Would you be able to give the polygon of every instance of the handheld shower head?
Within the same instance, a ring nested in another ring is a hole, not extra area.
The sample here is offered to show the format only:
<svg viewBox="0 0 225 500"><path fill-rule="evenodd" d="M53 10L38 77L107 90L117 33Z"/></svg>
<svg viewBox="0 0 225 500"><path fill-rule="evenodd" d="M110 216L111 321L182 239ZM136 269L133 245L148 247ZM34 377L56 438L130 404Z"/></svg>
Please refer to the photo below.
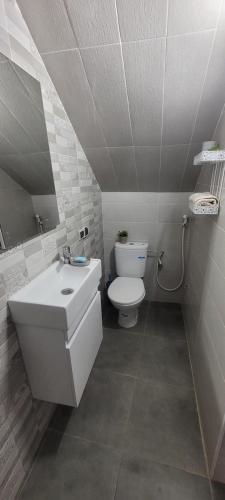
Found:
<svg viewBox="0 0 225 500"><path fill-rule="evenodd" d="M188 225L189 219L187 215L185 213L182 218L183 219L182 226L185 227Z"/></svg>

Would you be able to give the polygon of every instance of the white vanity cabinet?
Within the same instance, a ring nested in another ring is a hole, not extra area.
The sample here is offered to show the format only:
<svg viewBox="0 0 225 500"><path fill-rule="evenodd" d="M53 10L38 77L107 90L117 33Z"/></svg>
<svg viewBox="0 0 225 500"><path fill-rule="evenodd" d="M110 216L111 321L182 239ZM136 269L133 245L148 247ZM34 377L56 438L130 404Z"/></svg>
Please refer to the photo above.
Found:
<svg viewBox="0 0 225 500"><path fill-rule="evenodd" d="M81 268L54 263L40 275L10 298L9 305L16 327L27 373L33 396L38 399L73 406L78 406L97 354L103 337L100 292L97 291L101 274L101 261L97 259L91 259L89 266Z"/></svg>
<svg viewBox="0 0 225 500"><path fill-rule="evenodd" d="M100 292L97 292L69 342L65 341L65 332L58 330L47 329L34 326L17 325L17 330L27 373L34 398L56 403L59 403L71 406L78 406L93 365L102 340L102 324Z"/></svg>

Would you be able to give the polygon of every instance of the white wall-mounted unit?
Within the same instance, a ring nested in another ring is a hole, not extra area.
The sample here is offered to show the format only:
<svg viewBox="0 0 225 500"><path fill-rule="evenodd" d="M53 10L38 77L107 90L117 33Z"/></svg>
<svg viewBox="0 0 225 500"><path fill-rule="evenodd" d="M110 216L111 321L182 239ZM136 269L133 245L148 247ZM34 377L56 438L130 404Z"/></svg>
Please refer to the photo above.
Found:
<svg viewBox="0 0 225 500"><path fill-rule="evenodd" d="M221 163L225 161L225 150L220 150L208 151L204 150L197 154L194 158L193 164L196 166L200 166L204 164L210 164L214 165L216 163Z"/></svg>
<svg viewBox="0 0 225 500"><path fill-rule="evenodd" d="M217 215L219 211L220 201L222 188L223 184L225 167L225 150L216 150L212 151L208 150L204 150L194 157L193 165L200 166L204 165L208 166L212 165L212 174L210 188L210 193L215 196L219 203L212 205L208 205L204 206L200 204L189 203L189 207L192 212L196 215Z"/></svg>
<svg viewBox="0 0 225 500"><path fill-rule="evenodd" d="M98 291L99 281L101 277L101 261L97 259L91 259L88 265L84 267L76 267L60 262L55 262L27 285L12 296L9 301L9 305L16 327L27 373L33 397L46 401L77 407L79 403L103 338L100 293Z"/></svg>

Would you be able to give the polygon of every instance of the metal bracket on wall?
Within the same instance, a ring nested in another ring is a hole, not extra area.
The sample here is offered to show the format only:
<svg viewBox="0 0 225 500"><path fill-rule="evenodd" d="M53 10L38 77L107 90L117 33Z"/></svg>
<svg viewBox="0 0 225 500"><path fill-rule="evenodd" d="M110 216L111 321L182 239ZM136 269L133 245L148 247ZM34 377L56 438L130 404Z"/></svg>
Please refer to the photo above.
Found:
<svg viewBox="0 0 225 500"><path fill-rule="evenodd" d="M210 192L218 198L218 199L220 203L221 194L223 185L225 169L225 162L216 163L213 167L212 177L211 179Z"/></svg>

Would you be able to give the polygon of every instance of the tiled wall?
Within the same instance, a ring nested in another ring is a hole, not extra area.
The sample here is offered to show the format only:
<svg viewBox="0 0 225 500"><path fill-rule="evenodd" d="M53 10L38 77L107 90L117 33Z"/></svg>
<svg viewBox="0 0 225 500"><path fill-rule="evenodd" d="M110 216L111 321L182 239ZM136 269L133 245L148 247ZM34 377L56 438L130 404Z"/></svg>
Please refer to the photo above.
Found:
<svg viewBox="0 0 225 500"><path fill-rule="evenodd" d="M128 230L129 239L135 241L148 241L151 252L147 262L147 267L146 274L144 279L147 292L147 299L152 300L182 302L183 294L183 288L177 292L171 293L162 291L156 284L156 267L157 257L160 250L165 250L164 263L164 267L160 275L160 279L166 287L174 287L178 282L180 278L181 250L181 231L182 215L188 213L188 197L189 193L126 193L115 193L102 193L104 240L105 266L105 275L107 281L109 273L114 273L114 269L113 246L117 236L118 231L124 229Z"/></svg>
<svg viewBox="0 0 225 500"><path fill-rule="evenodd" d="M187 278L187 287L185 297L185 316L199 407L211 476L225 483L225 183L223 186L220 212L218 216L202 216L194 217L191 224L191 239ZM195 191L208 191L211 177L211 167L202 167L202 171ZM215 139L225 148L225 116L223 112L215 133Z"/></svg>
<svg viewBox="0 0 225 500"><path fill-rule="evenodd" d="M7 310L7 299L16 290L21 287L50 264L67 241L78 253L83 250L87 255L103 257L102 236L101 192L71 125L46 71L16 4L14 0L0 0L0 51L41 81L48 134L60 220L60 224L56 230L35 239L7 253L0 256L0 498L6 500L13 499L32 461L53 409L52 405L32 400L15 331ZM89 226L90 236L81 246L78 242L78 228L84 224Z"/></svg>

